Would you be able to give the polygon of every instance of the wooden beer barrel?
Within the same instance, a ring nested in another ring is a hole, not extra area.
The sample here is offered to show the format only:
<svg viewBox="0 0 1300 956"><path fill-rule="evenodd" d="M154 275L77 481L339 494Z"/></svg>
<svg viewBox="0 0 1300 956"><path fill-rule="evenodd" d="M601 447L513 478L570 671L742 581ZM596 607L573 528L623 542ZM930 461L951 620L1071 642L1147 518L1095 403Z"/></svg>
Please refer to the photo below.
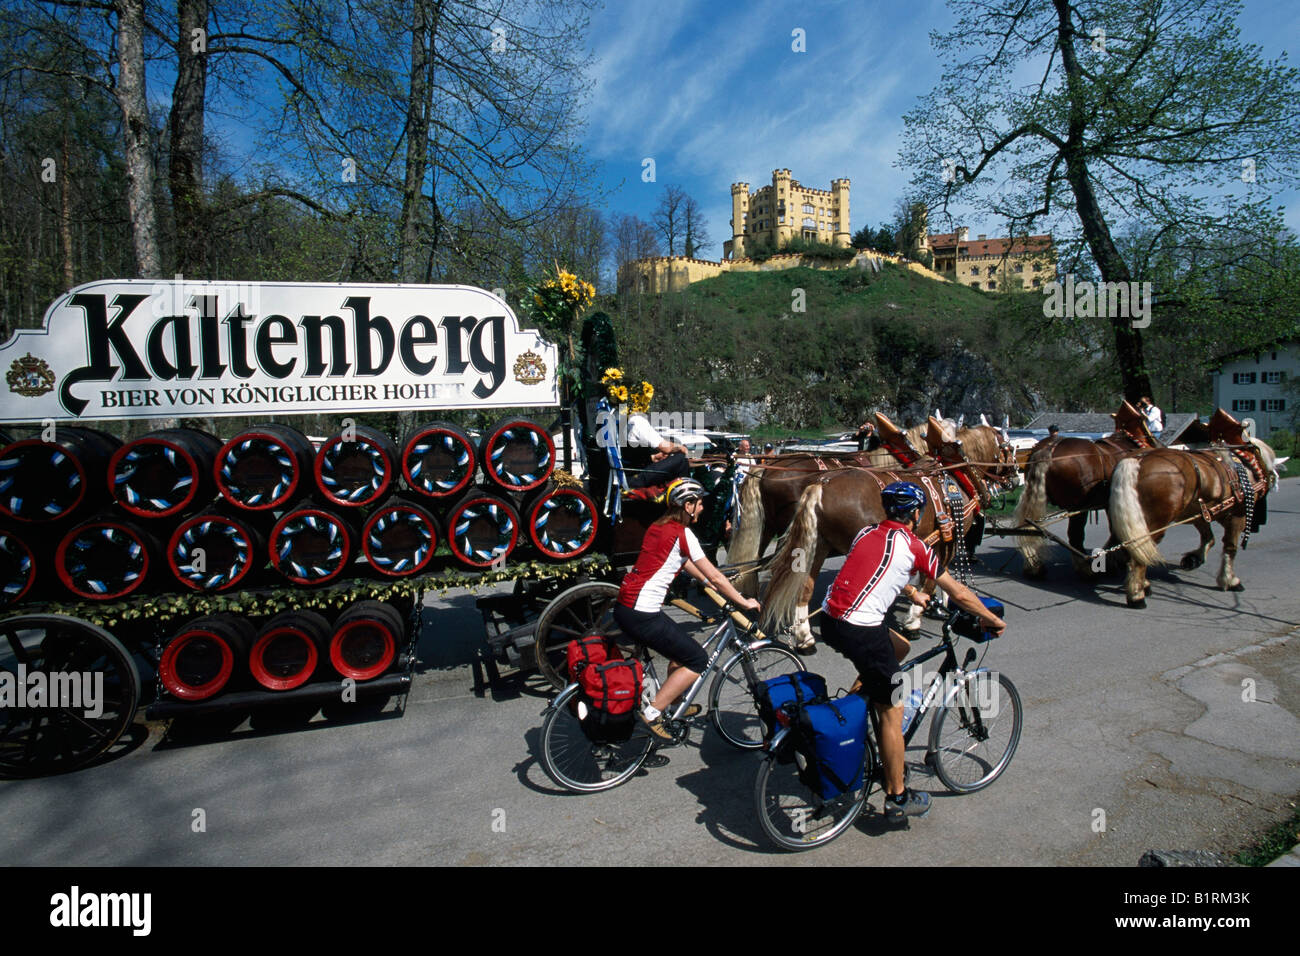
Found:
<svg viewBox="0 0 1300 956"><path fill-rule="evenodd" d="M545 557L557 560L567 560L578 557L590 550L595 543L598 526L598 506L581 488L551 486L530 497L521 510L528 538L534 547Z"/></svg>
<svg viewBox="0 0 1300 956"><path fill-rule="evenodd" d="M368 563L382 574L393 577L406 577L422 571L433 558L440 540L437 521L429 511L419 505L393 495L368 518L361 532L361 548Z"/></svg>
<svg viewBox="0 0 1300 956"><path fill-rule="evenodd" d="M395 442L384 433L370 427L357 425L352 427L356 440L344 440L344 432L331 437L319 448L314 461L314 474L319 491L333 504L345 507L358 507L373 504L382 499L398 473L399 452Z"/></svg>
<svg viewBox="0 0 1300 956"><path fill-rule="evenodd" d="M358 536L352 520L334 511L308 502L300 505L277 521L270 535L269 551L272 567L293 583L308 585L322 584L338 578L351 566L356 551Z"/></svg>
<svg viewBox="0 0 1300 956"><path fill-rule="evenodd" d="M464 430L453 424L442 422L433 422L418 426L409 433L403 443L401 458L402 472L406 485L415 493L437 500L446 501L460 494L473 483L478 463L477 451L471 438Z"/></svg>
<svg viewBox="0 0 1300 956"><path fill-rule="evenodd" d="M484 569L503 563L517 546L520 533L520 519L516 508L509 502L495 494L473 488L449 510L446 519L447 543L455 559L464 566L476 569Z"/></svg>
<svg viewBox="0 0 1300 956"><path fill-rule="evenodd" d="M555 450L554 443L545 429L528 419L508 417L501 420L483 436L480 445L480 456L488 483L508 492L526 492L543 486L555 468Z"/></svg>
<svg viewBox="0 0 1300 956"><path fill-rule="evenodd" d="M110 460L121 444L117 439L93 429L58 426L49 442L39 439L25 439L9 444L0 454L0 514L24 522L53 522L92 512L108 500L105 478Z"/></svg>
<svg viewBox="0 0 1300 956"><path fill-rule="evenodd" d="M150 575L161 563L162 549L155 536L132 521L111 513L106 513L76 526L63 537L58 546L55 558L55 569L59 579L68 591L86 600L104 601L117 599L139 592L145 585Z"/></svg>
<svg viewBox="0 0 1300 956"><path fill-rule="evenodd" d="M316 672L332 632L325 618L313 611L286 611L272 618L263 628L253 643L248 660L250 674L261 687L274 691L291 690L307 682Z"/></svg>
<svg viewBox="0 0 1300 956"><path fill-rule="evenodd" d="M172 577L186 589L212 593L231 590L242 583L247 586L249 578L266 565L267 556L265 535L248 520L214 508L182 521L171 535L166 552L167 565Z"/></svg>
<svg viewBox="0 0 1300 956"><path fill-rule="evenodd" d="M216 492L213 469L222 444L215 436L193 429L176 428L154 431L124 445L116 451L110 462L108 478L110 492L121 507L132 514L150 518L176 515L205 506L211 502Z"/></svg>
<svg viewBox="0 0 1300 956"><path fill-rule="evenodd" d="M341 676L361 682L380 676L392 667L404 642L405 622L399 612L389 605L378 601L369 600L357 603L342 614L335 623L329 645L329 659L332 666Z"/></svg>
<svg viewBox="0 0 1300 956"><path fill-rule="evenodd" d="M212 698L235 683L246 667L247 656L256 636L256 630L246 618L233 614L219 614L199 618L187 623L172 636L163 650L158 667L159 680L169 693L180 700L197 701Z"/></svg>
<svg viewBox="0 0 1300 956"><path fill-rule="evenodd" d="M222 498L241 510L266 512L285 508L311 490L312 465L315 453L311 442L303 433L287 425L268 424L254 427L241 432L222 446L214 466L214 477Z"/></svg>

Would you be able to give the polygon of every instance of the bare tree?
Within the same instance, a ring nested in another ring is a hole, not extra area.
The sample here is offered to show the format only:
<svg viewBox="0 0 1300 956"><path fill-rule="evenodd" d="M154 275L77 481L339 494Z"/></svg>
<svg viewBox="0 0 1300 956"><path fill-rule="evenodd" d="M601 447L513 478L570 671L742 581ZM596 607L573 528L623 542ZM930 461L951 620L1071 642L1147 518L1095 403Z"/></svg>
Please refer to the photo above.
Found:
<svg viewBox="0 0 1300 956"><path fill-rule="evenodd" d="M685 207L689 197L679 185L670 184L665 186L664 192L652 216L652 222L669 256L676 256L684 238L686 214Z"/></svg>
<svg viewBox="0 0 1300 956"><path fill-rule="evenodd" d="M702 247L706 246L711 240L698 202L693 197L686 195L683 204L683 227L684 253L687 257L694 258Z"/></svg>
<svg viewBox="0 0 1300 956"><path fill-rule="evenodd" d="M610 214L610 230L612 234L612 251L615 274L625 265L637 259L660 255L660 248L655 230L650 224L631 214Z"/></svg>

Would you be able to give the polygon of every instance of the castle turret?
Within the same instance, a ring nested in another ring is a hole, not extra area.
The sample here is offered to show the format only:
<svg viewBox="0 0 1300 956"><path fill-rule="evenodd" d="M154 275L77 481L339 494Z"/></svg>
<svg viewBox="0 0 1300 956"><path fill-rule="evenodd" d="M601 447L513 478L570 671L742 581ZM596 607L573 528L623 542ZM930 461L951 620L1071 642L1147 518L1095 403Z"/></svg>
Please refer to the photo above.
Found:
<svg viewBox="0 0 1300 956"><path fill-rule="evenodd" d="M851 238L850 231L850 211L849 204L850 180L846 178L832 180L832 192L834 199L834 204L836 227L832 237L835 245L846 247L850 245Z"/></svg>
<svg viewBox="0 0 1300 956"><path fill-rule="evenodd" d="M724 259L729 253L732 258L738 259L745 257L745 231L749 202L749 183L732 183L731 189L732 199L732 239L728 248L724 248Z"/></svg>
<svg viewBox="0 0 1300 956"><path fill-rule="evenodd" d="M792 225L794 218L794 209L791 188L792 175L790 169L778 169L773 171L773 199L775 206L773 220L777 248L781 248L789 242L793 234Z"/></svg>

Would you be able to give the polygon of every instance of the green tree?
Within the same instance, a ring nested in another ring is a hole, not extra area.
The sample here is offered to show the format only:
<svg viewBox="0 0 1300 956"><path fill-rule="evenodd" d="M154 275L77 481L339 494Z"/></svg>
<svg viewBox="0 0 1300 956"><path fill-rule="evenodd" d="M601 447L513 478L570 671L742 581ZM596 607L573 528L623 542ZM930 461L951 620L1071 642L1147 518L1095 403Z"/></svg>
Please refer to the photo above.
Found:
<svg viewBox="0 0 1300 956"><path fill-rule="evenodd" d="M914 170L913 186L935 212L947 213L950 201L969 202L1010 223L1013 234L1027 233L1042 219L1061 219L1078 236L1104 281L1129 282L1135 271L1114 237L1123 224L1142 221L1158 231L1180 229L1203 236L1250 228L1271 201L1270 191L1295 180L1300 164L1300 110L1296 69L1263 58L1258 48L1241 43L1235 21L1242 5L1236 0L963 0L951 4L958 20L954 29L933 41L948 68L937 85L907 117L903 162ZM1116 363L1128 398L1152 390L1140 332L1125 315L1109 316ZM1235 188L1247 194L1238 203L1212 203L1206 196ZM1039 79L1025 84L1027 70Z"/></svg>

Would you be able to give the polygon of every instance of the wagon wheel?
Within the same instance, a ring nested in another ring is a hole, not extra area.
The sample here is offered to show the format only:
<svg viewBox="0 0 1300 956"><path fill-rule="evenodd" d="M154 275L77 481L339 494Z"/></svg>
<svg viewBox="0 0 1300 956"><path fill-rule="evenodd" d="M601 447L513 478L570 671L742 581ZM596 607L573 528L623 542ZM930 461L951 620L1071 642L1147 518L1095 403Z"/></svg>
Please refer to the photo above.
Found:
<svg viewBox="0 0 1300 956"><path fill-rule="evenodd" d="M620 633L612 615L619 591L619 586L606 582L590 582L570 588L559 595L548 604L538 619L535 634L535 650L537 666L543 675L559 690L568 683L565 664L566 648L570 641L595 633L611 635Z"/></svg>
<svg viewBox="0 0 1300 956"><path fill-rule="evenodd" d="M59 615L25 615L0 622L0 779L33 777L76 769L104 753L118 740L134 718L140 691L140 679L134 662L120 641L103 629L82 620ZM75 682L62 675L75 675Z"/></svg>

